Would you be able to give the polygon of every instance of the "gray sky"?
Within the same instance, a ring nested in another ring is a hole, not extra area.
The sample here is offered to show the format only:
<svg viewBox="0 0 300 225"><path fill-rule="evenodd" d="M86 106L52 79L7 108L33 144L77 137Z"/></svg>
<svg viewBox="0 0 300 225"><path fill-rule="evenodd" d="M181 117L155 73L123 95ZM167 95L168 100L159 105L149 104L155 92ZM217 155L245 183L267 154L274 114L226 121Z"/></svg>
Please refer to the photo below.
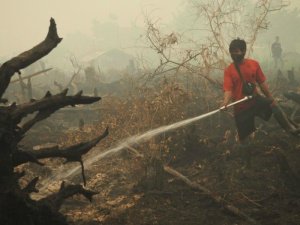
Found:
<svg viewBox="0 0 300 225"><path fill-rule="evenodd" d="M0 25L2 31L0 37L0 55L7 55L11 56L22 52L32 47L42 41L46 36L49 25L50 18L53 17L57 23L58 33L60 37L65 37L69 33L81 32L87 35L91 35L92 21L96 20L102 23L112 21L116 21L121 27L130 27L132 23L141 26L144 18L141 16L142 10L149 11L156 9L154 13L162 18L167 23L172 20L172 13L182 10L182 0L127 0L25 0L0 0L1 4Z"/></svg>
<svg viewBox="0 0 300 225"><path fill-rule="evenodd" d="M185 0L0 0L1 5L0 24L2 31L0 37L0 56L13 56L27 50L42 41L46 36L49 25L49 21L52 16L56 20L59 36L64 38L70 33L78 32L92 36L92 21L96 20L102 23L111 21L115 21L122 27L130 27L132 23L141 26L143 22L142 11L150 12L155 9L154 14L162 19L165 23L172 21L172 15L184 10L184 4ZM300 8L300 0L291 0L291 7L296 7Z"/></svg>

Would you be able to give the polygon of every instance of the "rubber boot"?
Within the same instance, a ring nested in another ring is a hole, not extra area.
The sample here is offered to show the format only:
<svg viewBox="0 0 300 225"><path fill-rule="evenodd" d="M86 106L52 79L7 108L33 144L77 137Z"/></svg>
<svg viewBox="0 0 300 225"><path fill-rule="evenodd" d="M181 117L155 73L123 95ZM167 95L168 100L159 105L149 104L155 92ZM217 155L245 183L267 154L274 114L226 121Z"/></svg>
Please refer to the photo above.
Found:
<svg viewBox="0 0 300 225"><path fill-rule="evenodd" d="M249 144L244 144L240 143L239 146L239 148L240 152L243 165L241 169L243 170L250 169L251 167L251 154L250 149L248 145Z"/></svg>
<svg viewBox="0 0 300 225"><path fill-rule="evenodd" d="M300 129L298 129L290 123L287 117L283 111L280 106L274 106L276 107L272 107L273 114L276 120L281 127L287 132L293 135L298 136L300 132Z"/></svg>

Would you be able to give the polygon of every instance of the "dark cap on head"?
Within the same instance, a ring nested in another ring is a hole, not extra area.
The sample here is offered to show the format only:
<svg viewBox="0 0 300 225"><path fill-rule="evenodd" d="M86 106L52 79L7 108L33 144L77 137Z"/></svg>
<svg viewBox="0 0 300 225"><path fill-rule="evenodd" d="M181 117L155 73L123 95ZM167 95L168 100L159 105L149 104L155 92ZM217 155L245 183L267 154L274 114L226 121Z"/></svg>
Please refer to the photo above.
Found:
<svg viewBox="0 0 300 225"><path fill-rule="evenodd" d="M247 48L246 43L245 41L239 38L232 40L229 46L229 52L232 52L236 50L239 50L243 52L244 50L245 52Z"/></svg>

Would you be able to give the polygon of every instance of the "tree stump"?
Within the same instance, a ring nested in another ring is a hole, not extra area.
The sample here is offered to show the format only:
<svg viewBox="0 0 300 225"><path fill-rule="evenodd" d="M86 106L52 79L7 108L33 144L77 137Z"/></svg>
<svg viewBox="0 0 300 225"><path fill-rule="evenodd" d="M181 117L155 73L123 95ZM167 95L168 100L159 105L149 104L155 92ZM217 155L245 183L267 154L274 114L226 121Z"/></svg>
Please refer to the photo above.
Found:
<svg viewBox="0 0 300 225"><path fill-rule="evenodd" d="M164 188L164 168L161 159L154 157L153 159L152 157L146 165L145 172L145 178L146 188L148 191L153 190L163 190Z"/></svg>

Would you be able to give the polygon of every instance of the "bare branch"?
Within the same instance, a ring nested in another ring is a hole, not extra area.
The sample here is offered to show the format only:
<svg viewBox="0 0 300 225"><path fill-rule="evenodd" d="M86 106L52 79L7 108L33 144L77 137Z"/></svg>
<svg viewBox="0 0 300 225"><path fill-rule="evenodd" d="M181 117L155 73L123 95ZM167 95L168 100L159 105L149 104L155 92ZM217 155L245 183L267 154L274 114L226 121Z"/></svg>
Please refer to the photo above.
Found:
<svg viewBox="0 0 300 225"><path fill-rule="evenodd" d="M97 101L101 100L101 97L94 97L82 96L82 91L73 96L66 96L68 89L65 89L64 91L54 96L49 92L46 93L45 97L39 100L32 100L31 102L20 105L19 106L13 105L10 108L10 114L13 122L16 124L20 123L22 119L28 115L38 111L38 113L35 118L31 120L24 124L23 129L23 134L29 130L34 124L48 117L57 110L64 107L69 105L74 106L77 104L90 104Z"/></svg>
<svg viewBox="0 0 300 225"><path fill-rule="evenodd" d="M31 74L21 77L21 79L15 79L10 81L10 83L13 83L24 80L25 79L39 75L51 70L53 69L51 68L47 69Z"/></svg>
<svg viewBox="0 0 300 225"><path fill-rule="evenodd" d="M93 196L100 193L99 192L95 192L87 190L86 190L80 185L68 185L66 188L64 183L63 181L60 189L58 193L55 193L44 198L38 201L39 203L46 204L57 210L60 208L64 200L77 194L81 194L85 196L89 201L92 201L92 196Z"/></svg>
<svg viewBox="0 0 300 225"><path fill-rule="evenodd" d="M20 70L27 67L28 66L41 58L46 55L50 52L61 42L62 38L59 38L57 33L56 24L53 18L52 19L51 17L49 30L46 39L42 42L36 46L29 50L24 52L8 61L3 64L0 68L0 99L8 86L10 82L11 77L17 72L20 74Z"/></svg>
<svg viewBox="0 0 300 225"><path fill-rule="evenodd" d="M29 162L33 162L33 161L37 162L38 159L41 159L53 157L60 157L64 158L69 162L76 161L80 162L81 160L82 155L86 154L86 153L99 143L99 141L106 137L109 134L108 129L107 127L103 134L96 138L90 141L71 146L67 148L61 149L58 148L58 146L53 147L49 148L45 148L38 150L20 150L16 152L13 156L13 162L15 166L16 166Z"/></svg>

